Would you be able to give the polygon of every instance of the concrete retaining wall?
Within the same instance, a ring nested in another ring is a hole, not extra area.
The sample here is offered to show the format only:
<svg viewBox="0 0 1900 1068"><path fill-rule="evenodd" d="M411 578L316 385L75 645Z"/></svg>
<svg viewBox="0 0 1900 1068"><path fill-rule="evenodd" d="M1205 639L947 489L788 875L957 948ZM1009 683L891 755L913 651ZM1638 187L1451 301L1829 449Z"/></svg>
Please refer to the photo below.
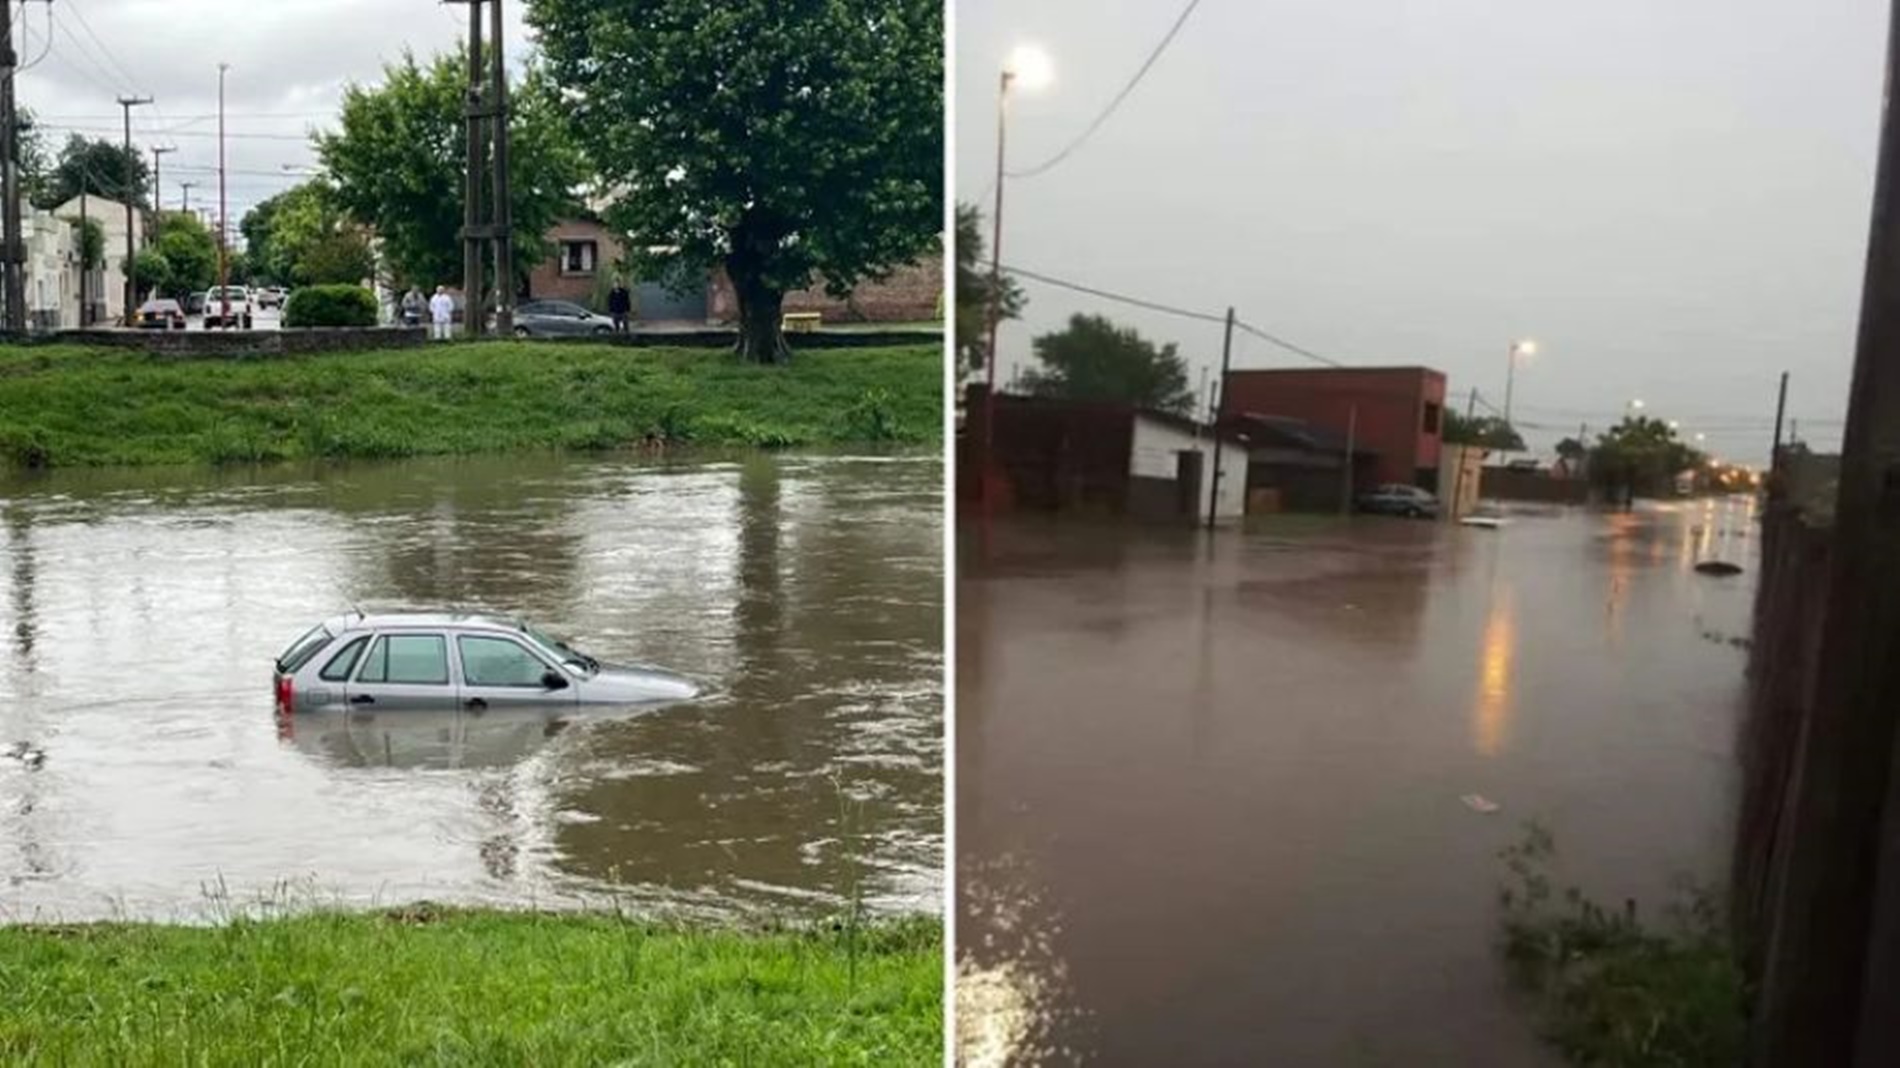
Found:
<svg viewBox="0 0 1900 1068"><path fill-rule="evenodd" d="M160 359L238 359L420 347L428 341L426 328L373 327L369 328L325 328L245 331L73 330L15 338L0 337L0 342L35 344L68 344L142 351Z"/></svg>

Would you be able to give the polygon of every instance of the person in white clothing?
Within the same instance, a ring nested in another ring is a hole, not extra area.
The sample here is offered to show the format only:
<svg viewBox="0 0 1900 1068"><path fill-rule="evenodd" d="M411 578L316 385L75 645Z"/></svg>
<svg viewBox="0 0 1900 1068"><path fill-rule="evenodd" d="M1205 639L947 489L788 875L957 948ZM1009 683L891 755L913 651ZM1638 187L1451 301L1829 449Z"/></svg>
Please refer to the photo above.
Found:
<svg viewBox="0 0 1900 1068"><path fill-rule="evenodd" d="M431 328L431 337L436 340L449 340L452 336L452 323L454 308L454 302L444 286L438 286L436 292L429 302L432 321Z"/></svg>

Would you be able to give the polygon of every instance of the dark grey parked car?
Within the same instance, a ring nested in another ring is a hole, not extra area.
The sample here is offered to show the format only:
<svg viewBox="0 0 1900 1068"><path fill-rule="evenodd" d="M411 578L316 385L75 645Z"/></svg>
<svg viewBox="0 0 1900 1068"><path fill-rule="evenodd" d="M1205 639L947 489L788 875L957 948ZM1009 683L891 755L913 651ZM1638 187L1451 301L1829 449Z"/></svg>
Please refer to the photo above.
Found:
<svg viewBox="0 0 1900 1068"><path fill-rule="evenodd" d="M1400 484L1385 484L1357 497L1357 505L1360 511L1378 514L1423 518L1436 517L1439 513L1439 502L1432 493L1417 487Z"/></svg>
<svg viewBox="0 0 1900 1068"><path fill-rule="evenodd" d="M656 668L608 665L521 622L492 616L428 613L337 616L312 629L293 643L275 663L274 687L280 712L358 708L367 710L531 707L556 708L586 704L624 706L687 700L698 695L700 689L690 679Z"/></svg>
<svg viewBox="0 0 1900 1068"><path fill-rule="evenodd" d="M519 337L538 337L584 335L604 335L613 333L613 319L594 313L580 305L565 301L539 300L525 303L515 309L513 333Z"/></svg>

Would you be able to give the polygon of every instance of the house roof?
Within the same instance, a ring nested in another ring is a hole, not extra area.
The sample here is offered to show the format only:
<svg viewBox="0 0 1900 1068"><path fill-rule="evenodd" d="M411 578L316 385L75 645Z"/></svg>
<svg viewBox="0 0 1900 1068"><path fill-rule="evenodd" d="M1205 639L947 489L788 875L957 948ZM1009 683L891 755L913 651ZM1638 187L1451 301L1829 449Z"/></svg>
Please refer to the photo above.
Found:
<svg viewBox="0 0 1900 1068"><path fill-rule="evenodd" d="M1330 428L1291 416L1249 412L1227 418L1230 427L1244 428L1254 446L1289 448L1313 453L1344 454L1347 450L1346 435ZM1366 448L1363 442L1355 441L1352 446L1353 455L1376 455L1376 451Z"/></svg>
<svg viewBox="0 0 1900 1068"><path fill-rule="evenodd" d="M1090 412L1141 418L1191 434L1212 434L1215 428L1190 417L1163 410L1120 402L1075 400L998 392L997 402L1017 407ZM1245 443L1247 439L1245 429L1228 426L1221 429L1222 436L1230 441Z"/></svg>

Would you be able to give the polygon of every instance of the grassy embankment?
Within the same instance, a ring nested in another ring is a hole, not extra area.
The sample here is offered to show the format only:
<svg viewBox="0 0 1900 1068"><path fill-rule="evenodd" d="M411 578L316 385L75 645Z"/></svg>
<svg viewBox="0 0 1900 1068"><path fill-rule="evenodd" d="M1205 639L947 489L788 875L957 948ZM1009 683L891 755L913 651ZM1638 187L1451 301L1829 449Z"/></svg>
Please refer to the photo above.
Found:
<svg viewBox="0 0 1900 1068"><path fill-rule="evenodd" d="M942 1057L941 926L933 920L904 921L849 931L753 932L655 927L604 915L410 909L387 913L324 913L207 927L121 924L0 929L0 1063L32 1065L579 1065L932 1064Z"/></svg>
<svg viewBox="0 0 1900 1068"><path fill-rule="evenodd" d="M259 462L313 458L374 458L541 449L603 450L664 440L668 445L781 447L884 442L930 444L941 440L942 349L934 345L803 351L788 368L740 364L723 350L622 348L592 344L493 342L432 348L255 360L167 360L127 351L56 345L0 347L0 466L32 467Z"/></svg>
<svg viewBox="0 0 1900 1068"><path fill-rule="evenodd" d="M1550 831L1532 823L1522 841L1502 851L1512 881L1502 891L1505 954L1516 980L1538 999L1543 1036L1573 1064L1595 1068L1728 1068L1741 1062L1747 1025L1748 994L1733 952L1719 898L1710 891L1684 886L1682 900L1668 908L1662 924L1640 918L1634 900L1617 909L1598 905L1573 886L1556 896L1550 872L1556 849Z"/></svg>

